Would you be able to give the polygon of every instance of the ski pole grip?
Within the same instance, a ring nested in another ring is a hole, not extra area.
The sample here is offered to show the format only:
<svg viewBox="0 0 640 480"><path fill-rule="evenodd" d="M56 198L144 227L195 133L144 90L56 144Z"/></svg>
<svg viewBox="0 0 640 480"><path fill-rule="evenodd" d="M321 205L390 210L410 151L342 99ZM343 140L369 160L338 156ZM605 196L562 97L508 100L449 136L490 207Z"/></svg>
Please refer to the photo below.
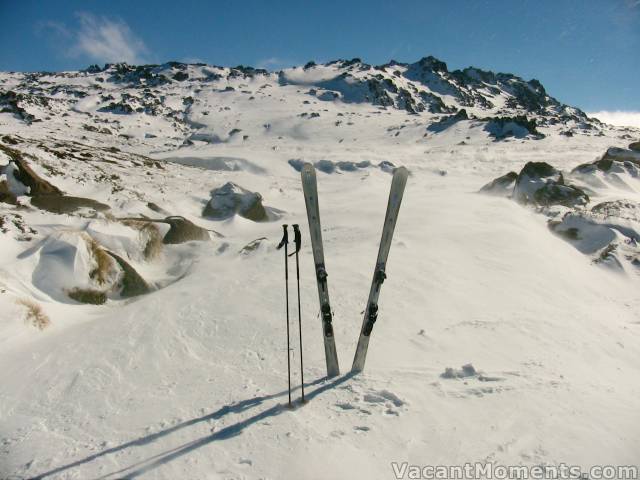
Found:
<svg viewBox="0 0 640 480"><path fill-rule="evenodd" d="M301 233L299 228L299 224L293 224L294 233L295 251L289 255L291 256L299 252L301 247Z"/></svg>
<svg viewBox="0 0 640 480"><path fill-rule="evenodd" d="M280 249L285 245L289 243L288 238L288 226L287 224L283 224L283 236L279 244L278 243L277 249Z"/></svg>

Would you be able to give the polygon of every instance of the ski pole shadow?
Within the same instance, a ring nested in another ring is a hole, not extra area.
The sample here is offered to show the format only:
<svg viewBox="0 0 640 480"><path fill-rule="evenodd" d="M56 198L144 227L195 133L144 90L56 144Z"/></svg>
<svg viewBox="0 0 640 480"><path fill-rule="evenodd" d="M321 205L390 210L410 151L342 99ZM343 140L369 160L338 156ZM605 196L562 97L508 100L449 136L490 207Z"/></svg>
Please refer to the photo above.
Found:
<svg viewBox="0 0 640 480"><path fill-rule="evenodd" d="M28 479L29 480L39 480L88 463L106 455L113 454L131 447L143 446L183 429L206 421L219 419L231 413L240 413L259 406L265 401L280 397L288 393L288 389L277 393L255 397L244 400L224 406L213 412L178 424L171 427L104 450L81 459L53 469ZM119 478L133 478L161 465L169 462L198 448L215 441L224 440L239 435L247 427L266 418L277 415L288 409L286 405L277 404L257 414L222 429L212 434L179 446L131 465L121 470L101 476L98 480L112 477ZM308 402L320 394L350 379L354 375L350 373L333 380L322 377L311 382L305 383L305 387L313 387L326 381L325 384L305 394ZM130 471L128 475L118 476L126 471ZM129 470L138 466L142 466L134 471ZM291 390L296 391L299 386Z"/></svg>

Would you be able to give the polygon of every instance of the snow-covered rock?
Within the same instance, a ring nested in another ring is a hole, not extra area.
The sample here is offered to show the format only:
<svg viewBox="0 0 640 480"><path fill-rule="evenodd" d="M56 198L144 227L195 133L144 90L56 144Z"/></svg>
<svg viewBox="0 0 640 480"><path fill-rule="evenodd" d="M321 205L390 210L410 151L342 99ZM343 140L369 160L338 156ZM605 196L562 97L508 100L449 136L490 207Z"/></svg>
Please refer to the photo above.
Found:
<svg viewBox="0 0 640 480"><path fill-rule="evenodd" d="M203 211L203 216L218 220L226 219L238 215L252 221L259 222L269 221L271 218L268 209L263 206L262 201L262 196L258 193L247 190L232 182L227 182L226 184L211 191L211 198L207 204Z"/></svg>

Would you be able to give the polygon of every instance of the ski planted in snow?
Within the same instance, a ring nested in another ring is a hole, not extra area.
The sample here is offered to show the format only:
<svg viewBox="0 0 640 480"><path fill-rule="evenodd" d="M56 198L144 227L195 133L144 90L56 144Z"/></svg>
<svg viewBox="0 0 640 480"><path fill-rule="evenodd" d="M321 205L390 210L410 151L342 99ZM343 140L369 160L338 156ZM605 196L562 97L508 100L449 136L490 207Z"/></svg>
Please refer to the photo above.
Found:
<svg viewBox="0 0 640 480"><path fill-rule="evenodd" d="M394 171L378 254L372 282L356 351L352 367L354 373L361 372L364 368L370 336L378 314L378 299L381 286L386 278L385 272L387 260L391 245L394 231L408 176L408 170L404 167L398 167Z"/></svg>
<svg viewBox="0 0 640 480"><path fill-rule="evenodd" d="M313 164L306 163L301 170L301 175L309 226L319 297L327 371L327 377L339 376L339 367L332 323L332 315L329 298L327 274L325 267L317 189L316 173Z"/></svg>

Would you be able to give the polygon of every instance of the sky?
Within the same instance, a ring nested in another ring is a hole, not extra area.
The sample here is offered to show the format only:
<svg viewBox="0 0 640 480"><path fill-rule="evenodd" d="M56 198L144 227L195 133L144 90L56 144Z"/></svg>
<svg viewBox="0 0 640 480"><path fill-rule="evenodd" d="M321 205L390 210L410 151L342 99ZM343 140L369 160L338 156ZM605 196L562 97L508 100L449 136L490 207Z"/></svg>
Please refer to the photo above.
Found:
<svg viewBox="0 0 640 480"><path fill-rule="evenodd" d="M197 2L189 0L108 0L69 0L62 2L22 0L0 0L0 71L53 71L82 69L91 64L124 61L131 63L162 63L170 60L207 63L224 66L249 65L272 70L306 63L357 57L370 64L381 64L391 60L413 62L432 54L447 63L450 69L474 66L540 80L550 94L563 102L623 123L640 124L640 0L450 0L446 2L425 0L341 0L241 0L216 0Z"/></svg>

